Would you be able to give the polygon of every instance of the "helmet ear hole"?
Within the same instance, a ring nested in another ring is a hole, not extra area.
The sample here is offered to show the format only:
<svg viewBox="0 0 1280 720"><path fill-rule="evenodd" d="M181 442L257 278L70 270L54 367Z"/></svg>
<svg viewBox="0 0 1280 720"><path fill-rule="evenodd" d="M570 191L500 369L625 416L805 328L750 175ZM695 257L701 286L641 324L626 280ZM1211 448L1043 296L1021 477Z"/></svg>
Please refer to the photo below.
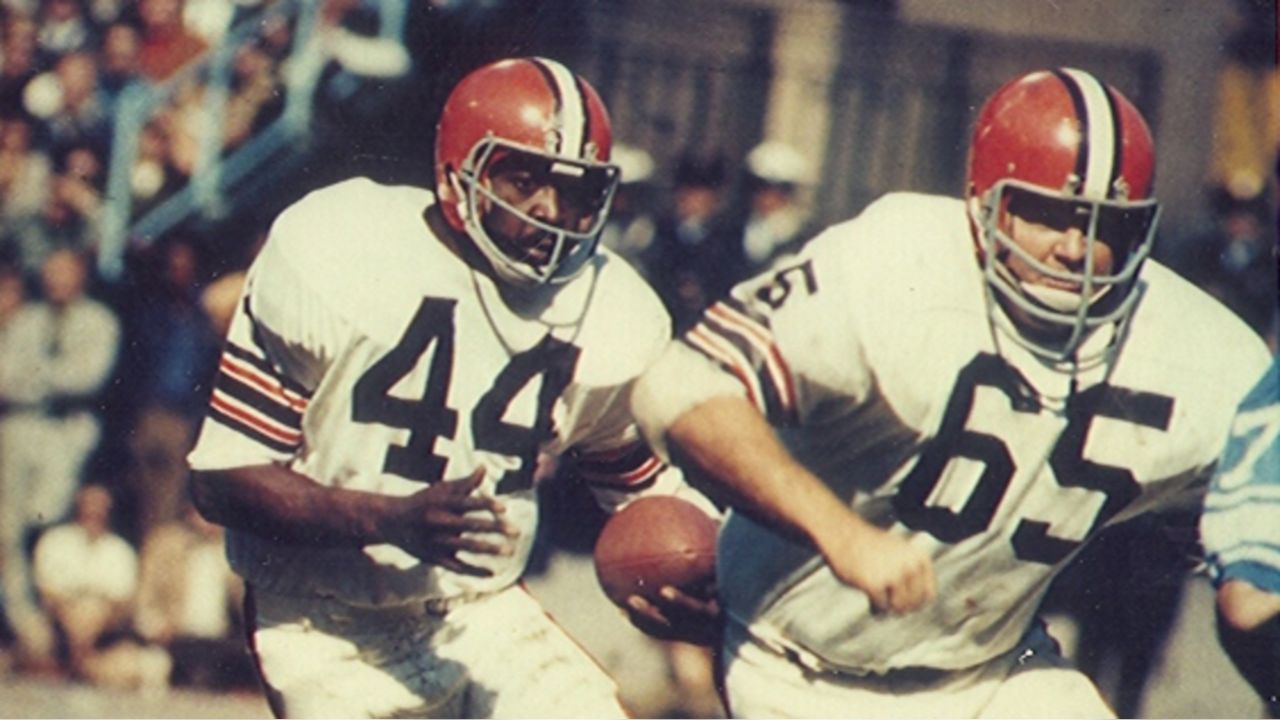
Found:
<svg viewBox="0 0 1280 720"><path fill-rule="evenodd" d="M445 165L443 172L446 186L440 200L454 208L460 218L465 222L466 218L470 215L466 189L463 186L458 172L451 165Z"/></svg>
<svg viewBox="0 0 1280 720"><path fill-rule="evenodd" d="M445 171L445 175L447 182L448 190L452 195L451 200L458 201L465 195L458 174L454 168L450 166L446 166Z"/></svg>
<svg viewBox="0 0 1280 720"><path fill-rule="evenodd" d="M441 200L452 200L454 192L456 194L456 187L453 181L454 171L451 165L443 165L438 168L436 183L436 188L437 194Z"/></svg>

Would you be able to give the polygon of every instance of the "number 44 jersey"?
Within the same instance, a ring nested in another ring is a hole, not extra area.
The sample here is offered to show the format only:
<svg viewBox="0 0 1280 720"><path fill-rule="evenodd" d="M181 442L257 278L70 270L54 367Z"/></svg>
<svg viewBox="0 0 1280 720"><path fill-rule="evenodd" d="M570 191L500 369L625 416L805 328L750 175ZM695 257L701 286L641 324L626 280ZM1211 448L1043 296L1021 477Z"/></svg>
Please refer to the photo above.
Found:
<svg viewBox="0 0 1280 720"><path fill-rule="evenodd" d="M233 567L253 585L279 594L332 596L357 605L387 605L497 590L517 580L524 568L537 524L535 475L540 459L573 452L580 472L605 507L622 503L635 492L688 492L678 476L652 456L631 423L625 399L633 380L668 340L670 322L656 297L626 264L604 251L568 285L506 297L488 276L473 269L431 232L423 212L434 201L428 191L355 179L311 193L280 215L251 269L225 346L208 413L189 463L201 471L279 462L323 485L400 496L483 469L485 479L477 492L501 497L520 534L514 557L461 556L495 571L491 578L471 578L423 563L397 547L321 548L292 545L229 529L228 550Z"/></svg>
<svg viewBox="0 0 1280 720"><path fill-rule="evenodd" d="M815 550L741 513L730 514L721 533L718 558L719 586L726 612L758 638L818 667L871 673L916 666L950 669L971 667L1013 648L1026 630L1053 575L1103 526L1182 500L1194 501L1227 433L1233 407L1269 361L1262 341L1219 304L1159 264L1148 261L1142 274L1143 295L1122 347L1111 364L1071 370L1048 367L1008 337L988 315L984 285L961 200L895 193L873 204L859 217L823 232L799 255L781 260L769 271L738 286L658 362L653 377L671 370L691 386L737 388L767 416L794 455L869 521L920 542L934 560L938 598L917 612L901 615L872 613L866 595L837 581ZM658 448L662 423L640 404L636 413ZM1104 328L1090 343L1111 342Z"/></svg>

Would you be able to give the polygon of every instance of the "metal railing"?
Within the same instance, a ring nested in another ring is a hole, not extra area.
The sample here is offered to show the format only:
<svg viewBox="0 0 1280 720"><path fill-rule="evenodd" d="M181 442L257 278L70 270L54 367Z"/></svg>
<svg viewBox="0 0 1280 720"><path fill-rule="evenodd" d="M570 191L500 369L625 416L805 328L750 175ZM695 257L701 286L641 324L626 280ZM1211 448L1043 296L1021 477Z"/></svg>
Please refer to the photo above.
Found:
<svg viewBox="0 0 1280 720"><path fill-rule="evenodd" d="M131 244L146 245L191 218L219 219L228 212L228 198L235 187L283 150L304 144L311 131L316 86L331 58L320 31L320 3L313 0L279 0L237 23L205 56L159 84L140 80L126 87L117 102L97 269L104 279L117 280L123 272L126 252ZM160 110L173 103L178 93L195 81L203 86L197 141L198 150L193 170L186 184L136 218L131 177L137 160L142 132ZM236 54L267 22L286 21L292 27L291 52L281 63L284 104L280 114L228 153L224 145L224 133ZM379 38L402 44L408 0L370 0L378 14Z"/></svg>

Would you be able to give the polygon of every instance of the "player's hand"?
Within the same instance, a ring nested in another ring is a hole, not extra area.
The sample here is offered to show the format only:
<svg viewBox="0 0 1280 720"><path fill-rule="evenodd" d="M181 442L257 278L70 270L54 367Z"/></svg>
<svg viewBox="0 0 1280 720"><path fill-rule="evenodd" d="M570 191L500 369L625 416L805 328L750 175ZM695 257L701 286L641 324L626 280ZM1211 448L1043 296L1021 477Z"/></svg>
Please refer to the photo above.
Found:
<svg viewBox="0 0 1280 720"><path fill-rule="evenodd" d="M483 577L493 575L491 570L465 562L458 557L459 552L506 556L513 552L512 538L518 533L504 518L505 506L495 498L474 493L483 479L484 472L482 468L466 479L439 482L400 500L392 515L387 532L389 541L426 562L438 565L461 574ZM486 540L476 535L489 535Z"/></svg>
<svg viewBox="0 0 1280 720"><path fill-rule="evenodd" d="M936 582L931 559L923 549L904 538L863 522L852 535L852 539L847 538L833 551L823 551L826 561L841 582L864 591L868 596L874 610L901 614L917 610L933 600L936 595Z"/></svg>
<svg viewBox="0 0 1280 720"><path fill-rule="evenodd" d="M627 611L632 624L650 636L666 640L677 640L702 645L713 646L719 643L722 629L721 614L713 578L703 585L685 590L671 586L660 587L657 597L652 600L640 595L632 595L627 598Z"/></svg>

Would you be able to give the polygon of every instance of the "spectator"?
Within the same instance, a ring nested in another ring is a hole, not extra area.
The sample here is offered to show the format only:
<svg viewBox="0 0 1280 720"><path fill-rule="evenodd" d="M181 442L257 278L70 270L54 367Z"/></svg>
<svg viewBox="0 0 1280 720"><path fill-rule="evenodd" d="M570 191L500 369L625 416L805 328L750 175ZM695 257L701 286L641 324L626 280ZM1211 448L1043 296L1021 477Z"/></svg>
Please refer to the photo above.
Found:
<svg viewBox="0 0 1280 720"><path fill-rule="evenodd" d="M670 207L657 223L654 259L651 267L654 286L670 311L677 333L694 323L705 306L728 289L731 278L729 265L731 232L722 215L723 192L727 174L724 158L720 155L704 156L688 152L679 160Z"/></svg>
<svg viewBox="0 0 1280 720"><path fill-rule="evenodd" d="M813 182L808 161L792 146L770 140L757 146L748 155L746 160L747 172L748 212L743 224L739 251L741 255L736 279L744 279L761 271L777 257L796 251L821 228L810 220L809 214L800 201L799 192Z"/></svg>
<svg viewBox="0 0 1280 720"><path fill-rule="evenodd" d="M139 137L137 158L131 172L130 187L133 198L132 204L134 217L138 217L162 202L180 187L187 175L174 163L170 138L170 127L174 124L166 112L142 127Z"/></svg>
<svg viewBox="0 0 1280 720"><path fill-rule="evenodd" d="M80 252L96 252L100 236L100 216L102 197L99 186L103 173L102 161L89 146L79 146L67 151L59 164L42 212L13 225L14 240L20 263L29 276L37 275L52 252L59 249L68 249Z"/></svg>
<svg viewBox="0 0 1280 720"><path fill-rule="evenodd" d="M225 271L208 284L201 293L200 302L205 314L209 317L217 337L225 337L235 313L246 277L246 270L242 267Z"/></svg>
<svg viewBox="0 0 1280 720"><path fill-rule="evenodd" d="M129 437L131 485L136 502L138 537L144 537L156 526L179 519L185 479L185 456L193 442L195 426L203 414L222 341L200 303L200 260L196 243L180 235L171 235L151 248L151 253L143 259L143 269L127 314L130 358L131 400L138 402L138 414Z"/></svg>
<svg viewBox="0 0 1280 720"><path fill-rule="evenodd" d="M220 690L250 686L255 682L253 667L236 632L244 588L226 560L221 528L205 520L189 504L181 518L161 526L146 535L141 554L141 572L134 626L142 638L167 650L172 661L174 685Z"/></svg>
<svg viewBox="0 0 1280 720"><path fill-rule="evenodd" d="M267 238L267 232L270 222L261 218L250 218L241 234L251 239L245 244L218 254L219 265L214 269L214 276L203 288L200 294L199 301L204 313L209 319L216 335L223 339L229 330L232 320L238 309L241 296L247 277L247 269L259 253Z"/></svg>
<svg viewBox="0 0 1280 720"><path fill-rule="evenodd" d="M264 122L277 116L284 103L276 64L258 42L249 42L238 49L234 60L230 94L222 111L222 149L233 148L245 142ZM164 127L169 139L169 155L174 168L188 177L196 172L207 130L208 115L206 86L191 80L177 89L171 106L162 112L157 119Z"/></svg>
<svg viewBox="0 0 1280 720"><path fill-rule="evenodd" d="M0 265L0 348L5 347L9 341L7 335L13 318L24 304L26 299L25 283L20 272L11 265Z"/></svg>
<svg viewBox="0 0 1280 720"><path fill-rule="evenodd" d="M193 175L200 160L201 144L208 117L205 100L205 86L194 80L186 80L176 90L169 105L161 109L154 118L157 126L163 129L167 142L167 160L183 178Z"/></svg>
<svg viewBox="0 0 1280 720"><path fill-rule="evenodd" d="M139 0L138 11L143 25L139 58L139 68L143 76L155 82L166 80L205 52L209 48L205 40L185 27L183 23L184 0Z"/></svg>
<svg viewBox="0 0 1280 720"><path fill-rule="evenodd" d="M111 530L109 522L114 499L104 486L89 484L75 494L75 513L72 521L52 527L42 534L35 547L32 566L35 586L44 610L52 620L66 651L67 668L73 677L91 679L99 672L101 663L95 657L102 647L121 637L128 625L137 584L137 556L128 542Z"/></svg>
<svg viewBox="0 0 1280 720"><path fill-rule="evenodd" d="M1224 46L1216 99L1208 184L1242 201L1264 196L1268 185L1275 184L1271 177L1280 148L1280 70L1275 61L1276 4L1246 0L1236 0L1235 22Z"/></svg>
<svg viewBox="0 0 1280 720"><path fill-rule="evenodd" d="M86 49L90 44L92 37L92 27L86 17L80 0L43 0L41 4L37 34L37 44L42 66L47 67L66 54Z"/></svg>
<svg viewBox="0 0 1280 720"><path fill-rule="evenodd" d="M8 114L12 114L16 109L24 106L24 94L28 85L37 73L36 54L36 26L29 16L15 12L10 14L5 22L3 39L0 43L0 107Z"/></svg>
<svg viewBox="0 0 1280 720"><path fill-rule="evenodd" d="M1280 155L1280 71L1275 64L1275 3L1236 0L1234 22L1224 45L1216 98L1207 193L1214 225L1209 235L1192 244L1184 262L1186 273L1209 290L1275 344L1277 283L1275 257L1277 197L1277 159Z"/></svg>
<svg viewBox="0 0 1280 720"><path fill-rule="evenodd" d="M1190 275L1244 319L1260 334L1271 335L1276 313L1277 284L1275 247L1276 231L1274 206L1262 196L1241 200L1220 189L1211 193L1215 231L1196 248L1197 260Z"/></svg>
<svg viewBox="0 0 1280 720"><path fill-rule="evenodd" d="M266 44L260 41L252 41L239 48L235 57L231 93L226 110L226 122L224 128L224 142L227 147L238 146L263 127L265 123L277 117L283 108L282 84L276 59L269 53Z"/></svg>
<svg viewBox="0 0 1280 720"><path fill-rule="evenodd" d="M47 623L32 603L26 541L32 534L67 515L84 463L97 444L100 430L93 400L107 380L117 352L119 334L117 319L107 307L85 295L87 259L79 253L64 249L53 252L45 262L42 276L43 298L24 305L11 320L0 355L0 477L0 578L8 620L28 661L39 667L47 661L52 648Z"/></svg>
<svg viewBox="0 0 1280 720"><path fill-rule="evenodd" d="M78 145L88 145L101 157L106 157L109 151L112 128L103 93L99 90L97 65L94 56L87 52L73 52L60 58L53 69L59 101L54 107L54 112L44 119L52 152L56 155Z"/></svg>
<svg viewBox="0 0 1280 720"><path fill-rule="evenodd" d="M104 95L104 101L108 108L112 108L123 89L139 75L140 38L137 28L129 23L117 22L108 26L104 34L99 59L99 85Z"/></svg>
<svg viewBox="0 0 1280 720"><path fill-rule="evenodd" d="M620 184L616 190L609 219L601 233L600 240L601 244L622 256L647 278L651 275L648 266L656 232L655 220L651 208L652 197L653 159L647 152L641 149L619 144L613 147L613 161L619 165L621 175Z"/></svg>
<svg viewBox="0 0 1280 720"><path fill-rule="evenodd" d="M34 15L37 8L38 0L0 0L0 15L6 15L10 13L22 13L28 15Z"/></svg>
<svg viewBox="0 0 1280 720"><path fill-rule="evenodd" d="M267 13L261 18L257 33L257 42L259 47L278 65L286 60L293 49L294 33L294 27L286 14ZM322 26L325 21L321 20Z"/></svg>
<svg viewBox="0 0 1280 720"><path fill-rule="evenodd" d="M106 26L118 20L125 5L133 5L133 0L87 0L88 14L96 26Z"/></svg>
<svg viewBox="0 0 1280 720"><path fill-rule="evenodd" d="M73 52L61 57L54 68L62 93L62 110L50 121L55 144L63 146L83 141L92 142L97 149L104 150L109 144L110 127L99 85L98 58L91 52Z"/></svg>
<svg viewBox="0 0 1280 720"><path fill-rule="evenodd" d="M30 120L22 116L0 118L0 226L6 228L5 241L11 240L7 229L39 214L45 206L50 192L52 168L48 156L32 146L32 129Z"/></svg>

